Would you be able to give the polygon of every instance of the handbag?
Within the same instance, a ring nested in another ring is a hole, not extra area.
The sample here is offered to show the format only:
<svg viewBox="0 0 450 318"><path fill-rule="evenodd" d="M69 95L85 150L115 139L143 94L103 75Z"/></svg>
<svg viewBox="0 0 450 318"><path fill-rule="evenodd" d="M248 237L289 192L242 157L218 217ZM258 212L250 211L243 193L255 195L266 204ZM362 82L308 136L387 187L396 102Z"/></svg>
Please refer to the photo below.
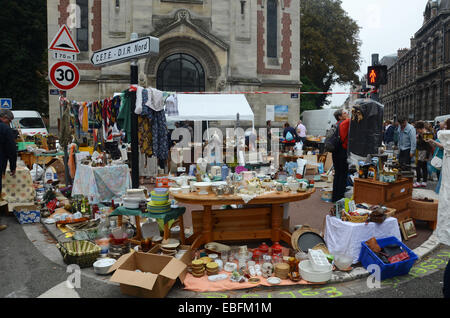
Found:
<svg viewBox="0 0 450 318"><path fill-rule="evenodd" d="M443 164L443 160L440 158L436 156L434 156L430 163L435 169L440 170L441 170Z"/></svg>
<svg viewBox="0 0 450 318"><path fill-rule="evenodd" d="M295 138L293 136L289 131L286 135L286 139L287 141L291 141Z"/></svg>

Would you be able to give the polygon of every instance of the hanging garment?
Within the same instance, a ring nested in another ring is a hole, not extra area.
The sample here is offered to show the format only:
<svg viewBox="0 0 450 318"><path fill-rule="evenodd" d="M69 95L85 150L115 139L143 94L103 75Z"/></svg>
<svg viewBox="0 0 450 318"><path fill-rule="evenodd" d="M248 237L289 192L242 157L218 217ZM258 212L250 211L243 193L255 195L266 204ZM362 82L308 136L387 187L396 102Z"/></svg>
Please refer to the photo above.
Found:
<svg viewBox="0 0 450 318"><path fill-rule="evenodd" d="M141 153L146 155L147 157L151 157L153 154L153 149L152 128L150 119L146 116L138 116L138 136L140 151Z"/></svg>
<svg viewBox="0 0 450 318"><path fill-rule="evenodd" d="M104 117L104 123L103 121L105 135L104 136L105 140L109 142L114 140L113 139L112 130L113 126L111 121L112 115L111 104L112 106L111 99L106 99L103 101Z"/></svg>
<svg viewBox="0 0 450 318"><path fill-rule="evenodd" d="M167 116L171 117L172 116L177 116L179 115L178 106L178 101L177 96L176 94L172 94L166 99L165 106L165 111L167 115Z"/></svg>
<svg viewBox="0 0 450 318"><path fill-rule="evenodd" d="M149 98L146 104L149 107L155 111L160 111L164 110L164 92L158 90L154 88L148 88L149 94Z"/></svg>
<svg viewBox="0 0 450 318"><path fill-rule="evenodd" d="M82 108L83 108L82 123L82 131L84 132L88 132L89 128L89 122L88 109L87 104L88 103L84 102Z"/></svg>
<svg viewBox="0 0 450 318"><path fill-rule="evenodd" d="M150 108L145 106L142 113L143 116L147 116L151 121L152 130L153 146L153 154L160 160L167 160L168 158L170 146L169 143L168 132L165 113L164 110L157 112Z"/></svg>
<svg viewBox="0 0 450 318"><path fill-rule="evenodd" d="M70 108L68 102L64 102L63 109L63 113L61 121L61 130L59 138L60 143L63 148L67 147L72 141L72 131L70 123L70 119L71 115L70 112Z"/></svg>
<svg viewBox="0 0 450 318"><path fill-rule="evenodd" d="M129 92L127 89L123 94L123 99L122 97L121 102L120 111L118 117L118 123L121 128L125 131L127 140L127 143L131 143L131 96L132 92Z"/></svg>
<svg viewBox="0 0 450 318"><path fill-rule="evenodd" d="M136 96L136 101L135 114L140 115L142 112L142 96L144 88L140 86L137 87Z"/></svg>
<svg viewBox="0 0 450 318"><path fill-rule="evenodd" d="M365 157L368 155L378 153L378 147L380 147L382 143L382 133L384 110L384 106L374 100L358 100L353 108L349 135L348 148L349 152L358 156Z"/></svg>

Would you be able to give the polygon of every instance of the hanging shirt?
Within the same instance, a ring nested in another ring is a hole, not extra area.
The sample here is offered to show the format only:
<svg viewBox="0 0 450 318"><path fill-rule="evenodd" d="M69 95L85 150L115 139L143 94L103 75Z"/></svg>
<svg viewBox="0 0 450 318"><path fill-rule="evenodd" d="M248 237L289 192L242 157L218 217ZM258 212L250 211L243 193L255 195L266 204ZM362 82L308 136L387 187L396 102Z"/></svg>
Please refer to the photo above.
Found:
<svg viewBox="0 0 450 318"><path fill-rule="evenodd" d="M179 115L178 106L177 94L171 94L166 100L165 106L166 104L165 111L167 115L168 116L177 116Z"/></svg>
<svg viewBox="0 0 450 318"><path fill-rule="evenodd" d="M136 97L136 103L135 114L140 115L142 112L142 102L143 92L144 88L140 86L137 86Z"/></svg>
<svg viewBox="0 0 450 318"><path fill-rule="evenodd" d="M149 93L149 97L148 101L145 105L158 112L164 110L164 92L158 90L154 88L148 88Z"/></svg>
<svg viewBox="0 0 450 318"><path fill-rule="evenodd" d="M126 132L127 142L127 143L131 143L131 94L132 93L127 90L123 93L123 99L122 97L121 102L120 111L117 119L120 127Z"/></svg>

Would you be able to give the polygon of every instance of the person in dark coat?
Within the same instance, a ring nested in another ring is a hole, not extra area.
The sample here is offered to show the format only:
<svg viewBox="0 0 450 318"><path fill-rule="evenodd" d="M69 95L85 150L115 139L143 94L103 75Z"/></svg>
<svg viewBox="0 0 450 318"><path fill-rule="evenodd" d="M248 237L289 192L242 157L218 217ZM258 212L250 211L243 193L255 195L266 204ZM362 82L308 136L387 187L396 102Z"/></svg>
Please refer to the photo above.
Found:
<svg viewBox="0 0 450 318"><path fill-rule="evenodd" d="M347 184L349 167L348 162L348 151L350 120L348 113L344 110L338 110L334 113L337 123L336 125L339 127L339 132L340 144L337 148L332 154L332 158L335 172L333 183L333 187L332 202L334 203L344 198Z"/></svg>
<svg viewBox="0 0 450 318"><path fill-rule="evenodd" d="M388 122L387 120L386 125L387 123L384 135L384 140L385 145L387 145L391 143L394 143L395 126L389 121Z"/></svg>
<svg viewBox="0 0 450 318"><path fill-rule="evenodd" d="M9 160L11 176L15 176L17 157L17 149L16 145L13 131L10 127L11 122L15 118L12 112L8 110L0 110L0 167L1 177L6 173L7 164ZM0 176L0 197L2 192L2 179ZM0 225L0 232L8 227L5 225Z"/></svg>

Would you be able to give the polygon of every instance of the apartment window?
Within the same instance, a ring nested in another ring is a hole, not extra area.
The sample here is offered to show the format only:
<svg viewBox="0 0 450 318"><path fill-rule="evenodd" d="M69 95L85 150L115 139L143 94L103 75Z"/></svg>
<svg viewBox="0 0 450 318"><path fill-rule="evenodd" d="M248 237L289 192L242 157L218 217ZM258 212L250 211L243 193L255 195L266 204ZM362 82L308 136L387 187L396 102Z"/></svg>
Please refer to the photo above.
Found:
<svg viewBox="0 0 450 318"><path fill-rule="evenodd" d="M76 40L78 48L82 51L89 51L89 30L88 26L89 24L88 0L77 0L76 3L78 7L79 9L80 7L80 21L79 28L77 28L76 36Z"/></svg>
<svg viewBox="0 0 450 318"><path fill-rule="evenodd" d="M278 55L278 7L277 0L268 0L267 5L267 56L270 58L276 58Z"/></svg>

